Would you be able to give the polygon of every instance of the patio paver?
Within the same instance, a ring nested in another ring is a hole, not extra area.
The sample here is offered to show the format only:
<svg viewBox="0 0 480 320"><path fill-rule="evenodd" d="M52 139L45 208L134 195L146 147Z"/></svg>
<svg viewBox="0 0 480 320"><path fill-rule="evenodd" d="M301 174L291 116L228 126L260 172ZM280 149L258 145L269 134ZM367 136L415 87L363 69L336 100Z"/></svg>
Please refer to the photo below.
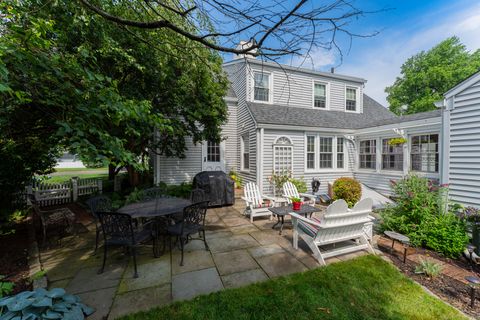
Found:
<svg viewBox="0 0 480 320"><path fill-rule="evenodd" d="M250 255L247 250L239 250L235 251L214 254L213 257L217 268L220 275L225 275L244 271L252 269L255 269L259 267L255 261Z"/></svg>
<svg viewBox="0 0 480 320"><path fill-rule="evenodd" d="M115 298L108 319L112 319L112 320L124 315L141 311L145 311L155 307L166 305L172 302L171 291L171 286L169 282L168 284L161 286L148 288L140 290L128 292L123 294L118 294Z"/></svg>
<svg viewBox="0 0 480 320"><path fill-rule="evenodd" d="M231 274L227 275L221 277L225 288L234 288L248 285L254 283L263 281L268 280L268 277L263 270L259 268L260 269L255 269Z"/></svg>
<svg viewBox="0 0 480 320"><path fill-rule="evenodd" d="M180 267L181 256L181 252L177 251L172 254L172 274L175 275L182 273L200 270L215 267L215 264L213 260L210 252L205 250L197 250L199 251L184 252L184 265Z"/></svg>
<svg viewBox="0 0 480 320"><path fill-rule="evenodd" d="M207 239L208 243L210 249L212 253L230 251L238 249L242 249L250 247L258 246L258 242L248 234L242 234L240 235L233 235L230 237L215 238L210 240Z"/></svg>
<svg viewBox="0 0 480 320"><path fill-rule="evenodd" d="M129 291L152 287L171 282L171 266L170 259L167 255L154 260L151 262L138 265L138 270L139 278L133 278L134 270L133 262L129 264L128 268L124 272L118 288L118 293L123 293Z"/></svg>
<svg viewBox="0 0 480 320"><path fill-rule="evenodd" d="M292 249L292 227L287 224L282 235L270 228L277 219L271 221L266 217L256 218L253 224L242 213L244 205L239 200L233 207L212 208L207 211L206 236L209 250L205 250L203 241L191 240L185 246L184 266L180 266L181 252L172 240L172 251L166 246L166 253L157 259L152 256L151 246L140 246L137 252L139 278L133 278L133 262L131 257L119 249L108 250L107 265L104 274L97 274L102 262L103 247L95 255L93 249L94 229L90 227L89 233L83 233L61 241L65 246L41 251L40 258L49 278L49 287L65 287L69 293L79 294L83 301L97 310L89 319L112 319L127 314L159 306L228 288L239 287L272 278L319 267L305 243L300 241L298 250ZM342 260L338 258L327 259L327 264ZM353 258L356 254L344 258Z"/></svg>
<svg viewBox="0 0 480 320"><path fill-rule="evenodd" d="M289 254L287 253L278 253L280 254L275 254L256 258L257 261L269 277L275 277L287 275L293 273L302 272L308 270L306 266Z"/></svg>
<svg viewBox="0 0 480 320"><path fill-rule="evenodd" d="M95 311L92 315L88 317L88 320L102 320L106 319L110 311L115 295L116 287L111 287L113 288L102 289L88 292L78 295L83 303L95 309Z"/></svg>
<svg viewBox="0 0 480 320"><path fill-rule="evenodd" d="M172 277L172 295L173 301L190 299L201 294L205 294L221 290L223 289L223 285L216 268L207 269L196 271L179 274Z"/></svg>

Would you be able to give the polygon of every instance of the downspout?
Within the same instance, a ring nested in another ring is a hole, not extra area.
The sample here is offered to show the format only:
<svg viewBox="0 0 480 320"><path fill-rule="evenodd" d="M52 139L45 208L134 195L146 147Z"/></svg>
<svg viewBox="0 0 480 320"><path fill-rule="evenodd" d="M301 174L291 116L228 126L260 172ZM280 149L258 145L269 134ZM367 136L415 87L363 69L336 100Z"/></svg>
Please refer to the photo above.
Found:
<svg viewBox="0 0 480 320"><path fill-rule="evenodd" d="M257 142L257 183L259 187L261 193L263 193L263 152L264 132L264 128L260 128L258 129Z"/></svg>

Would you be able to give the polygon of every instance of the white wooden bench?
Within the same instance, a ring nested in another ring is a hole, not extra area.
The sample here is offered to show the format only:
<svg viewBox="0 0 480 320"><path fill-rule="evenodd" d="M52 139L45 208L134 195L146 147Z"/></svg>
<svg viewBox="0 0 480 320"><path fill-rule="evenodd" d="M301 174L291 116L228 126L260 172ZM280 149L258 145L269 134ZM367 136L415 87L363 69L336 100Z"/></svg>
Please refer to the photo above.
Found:
<svg viewBox="0 0 480 320"><path fill-rule="evenodd" d="M368 198L357 203L353 209L349 211L347 203L343 200L337 200L328 207L324 215L319 218L308 219L293 212L291 215L294 228L293 231L293 247L298 250L298 235L302 238L313 252L314 257L318 260L321 265L325 265L325 259L335 256L361 250L366 250L374 254L375 253L368 240L368 236L365 229L365 225L371 225L372 221L370 216L372 205L372 199ZM320 249L320 247L341 242L345 242L346 246L341 246L328 250Z"/></svg>
<svg viewBox="0 0 480 320"><path fill-rule="evenodd" d="M261 194L259 188L255 183L249 182L244 187L244 195L242 198L246 203L246 207L244 213L245 214L250 216L250 220L253 224L253 218L260 216L269 216L270 220L272 219L272 212L267 209L274 205L274 198L267 196ZM269 204L265 204L265 200L269 200Z"/></svg>

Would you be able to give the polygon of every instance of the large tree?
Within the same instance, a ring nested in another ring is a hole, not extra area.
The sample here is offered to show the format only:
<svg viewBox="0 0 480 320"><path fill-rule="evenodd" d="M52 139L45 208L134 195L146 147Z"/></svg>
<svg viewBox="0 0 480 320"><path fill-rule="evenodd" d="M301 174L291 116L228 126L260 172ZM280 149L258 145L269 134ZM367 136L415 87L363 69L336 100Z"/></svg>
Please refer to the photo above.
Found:
<svg viewBox="0 0 480 320"><path fill-rule="evenodd" d="M133 170L146 168L146 155L155 149L168 156L183 156L185 149L185 138L190 137L196 142L208 139L219 139L220 126L226 119L226 108L223 98L228 84L221 68L221 59L217 53L203 46L196 46L180 52L180 48L190 46L190 40L166 30L135 32L109 22L100 17L87 14L85 9L68 0L51 2L47 7L42 1L4 1L0 6L3 22L0 39L0 154L4 165L14 164L22 167L22 176L4 188L18 171L2 170L0 177L2 196L14 186L18 189L35 173L41 173L51 168L55 155L61 147L71 149L92 160L104 160L117 166L126 166ZM157 48L151 46L151 38L164 42ZM152 139L157 130L159 139Z"/></svg>
<svg viewBox="0 0 480 320"><path fill-rule="evenodd" d="M443 41L428 51L423 51L409 58L401 67L401 75L397 77L393 85L385 89L390 107L391 111L397 114L409 114L427 111L435 109L434 102L442 99L445 92L460 82L480 69L480 49L470 53L457 37L452 37ZM406 110L402 110L402 106L407 106Z"/></svg>

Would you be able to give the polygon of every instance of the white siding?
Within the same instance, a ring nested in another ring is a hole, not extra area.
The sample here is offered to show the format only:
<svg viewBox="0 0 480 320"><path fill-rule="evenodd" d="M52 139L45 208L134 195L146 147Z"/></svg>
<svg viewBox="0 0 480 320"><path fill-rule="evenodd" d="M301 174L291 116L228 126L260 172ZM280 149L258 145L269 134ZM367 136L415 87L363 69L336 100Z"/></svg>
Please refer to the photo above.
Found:
<svg viewBox="0 0 480 320"><path fill-rule="evenodd" d="M292 141L293 147L293 176L298 179L303 178L307 184L308 191L311 192L311 182L312 178L318 178L321 182L321 191L326 192L328 183L333 181L340 177L353 177L352 170L354 153L353 155L353 145L347 140L347 145L349 165L350 168L340 171L333 171L305 172L305 131L269 130L266 129L264 135L263 160L263 191L267 194L273 194L273 189L267 178L273 174L273 146L278 137L287 136ZM325 133L325 136L334 135L336 133ZM341 134L336 135L341 137Z"/></svg>
<svg viewBox="0 0 480 320"><path fill-rule="evenodd" d="M253 70L267 72L271 74L273 78L273 104L286 105L293 107L308 108L313 108L313 85L314 81L318 81L328 83L330 91L328 95L329 99L328 103L330 110L345 111L345 95L346 87L350 86L358 88L359 92L359 113L363 112L363 84L341 80L319 75L306 74L289 70L283 70L279 67L275 68L270 66L263 66L251 65L247 70L247 99L252 102L253 90Z"/></svg>
<svg viewBox="0 0 480 320"><path fill-rule="evenodd" d="M454 96L454 109L450 111L450 133L449 172L450 196L452 200L459 202L465 205L472 205L480 208L480 106L480 81Z"/></svg>
<svg viewBox="0 0 480 320"><path fill-rule="evenodd" d="M196 174L202 171L202 145L200 144L194 145L191 138L187 138L186 141L187 150L185 152L186 157L182 159L176 158L169 158L164 156L160 156L160 181L170 184L179 184L183 182L191 182ZM228 120L222 127L222 136L225 140L225 150L224 154L226 163L225 167L227 174L232 168L236 168L237 164L237 105L233 102L228 102Z"/></svg>
<svg viewBox="0 0 480 320"><path fill-rule="evenodd" d="M246 102L247 84L246 67L244 63L240 63L227 66L224 69L228 76L231 83L232 87L236 94L238 99L237 112L237 121L236 154L237 159L236 166L236 170L241 178L246 182L256 182L256 163L257 159L256 154L257 139L255 122L247 107ZM250 141L250 169L247 171L241 171L240 168L241 163L240 144L240 137L247 132L249 133Z"/></svg>
<svg viewBox="0 0 480 320"><path fill-rule="evenodd" d="M183 182L191 182L196 174L202 170L202 148L201 144L194 145L191 138L186 138L186 145L188 149L185 153L186 157L184 159L174 158L169 158L164 156L160 156L160 181L169 184L179 184Z"/></svg>
<svg viewBox="0 0 480 320"><path fill-rule="evenodd" d="M238 139L237 132L237 104L233 102L227 102L228 108L228 114L229 114L227 123L223 127L222 132L222 136L225 140L225 153L224 153L226 164L225 172L229 173L232 169L237 170L237 161L238 157L237 152Z"/></svg>
<svg viewBox="0 0 480 320"><path fill-rule="evenodd" d="M377 170L360 169L354 168L354 177L362 183L371 188L385 195L391 195L391 181L399 180L406 176L410 171L410 140L413 135L435 133L439 133L439 149L441 144L441 137L439 119L432 119L431 121L436 123L425 123L421 125L416 124L400 123L395 127L403 130L409 142L404 148L404 171L381 170L381 153L382 139L400 137L394 133L393 129L379 130L372 129L373 133L367 133L356 136L357 146L358 148L361 140L373 139L377 140L377 152L381 152L379 156L377 153ZM426 173L416 172L415 174L432 179L439 179L439 173ZM439 161L442 161L441 154L439 152Z"/></svg>

